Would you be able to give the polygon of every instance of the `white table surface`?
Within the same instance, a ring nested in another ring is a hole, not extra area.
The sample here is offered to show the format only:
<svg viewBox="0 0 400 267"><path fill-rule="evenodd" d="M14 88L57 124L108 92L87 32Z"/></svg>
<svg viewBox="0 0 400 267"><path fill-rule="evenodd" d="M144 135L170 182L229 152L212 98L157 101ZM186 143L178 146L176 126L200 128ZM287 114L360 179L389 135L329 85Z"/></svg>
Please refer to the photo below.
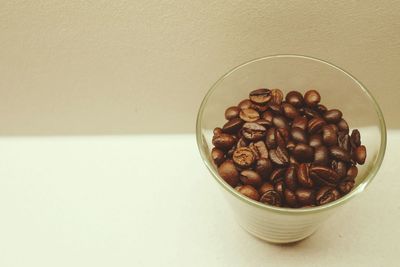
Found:
<svg viewBox="0 0 400 267"><path fill-rule="evenodd" d="M0 267L23 266L58 267L67 266L290 266L400 266L400 132L391 131L389 135L387 154L381 170L366 192L357 197L332 217L311 237L301 242L289 245L272 245L254 238L242 230L234 220L217 184L210 175L201 161L193 135L86 137L0 137Z"/></svg>

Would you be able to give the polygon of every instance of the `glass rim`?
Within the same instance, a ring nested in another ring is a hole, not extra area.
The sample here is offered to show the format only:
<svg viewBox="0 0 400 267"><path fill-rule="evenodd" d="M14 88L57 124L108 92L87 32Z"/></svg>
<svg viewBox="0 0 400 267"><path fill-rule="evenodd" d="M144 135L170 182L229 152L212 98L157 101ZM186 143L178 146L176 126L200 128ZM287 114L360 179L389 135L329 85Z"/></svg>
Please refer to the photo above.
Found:
<svg viewBox="0 0 400 267"><path fill-rule="evenodd" d="M385 154L387 138L386 126L383 114L376 100L367 88L351 74L343 69L329 62L313 57L294 54L276 54L278 55L273 55L261 57L243 63L231 69L222 76L213 84L204 97L202 101L197 115L196 126L196 138L197 144L202 160L216 181L229 193L240 200L250 205L260 209L277 213L296 214L300 215L305 214L317 213L323 211L342 205L351 199L356 195L364 191L365 189L375 177L380 168ZM307 208L291 208L277 207L264 204L246 197L233 188L225 182L214 169L212 162L208 160L208 155L206 155L202 148L202 136L201 132L202 126L202 119L205 107L209 98L219 85L219 84L236 71L241 68L256 62L276 58L296 58L309 60L324 64L337 70L347 76L358 85L361 90L367 95L373 105L379 121L379 129L381 134L379 151L372 168L361 183L349 193L335 201L319 206Z"/></svg>

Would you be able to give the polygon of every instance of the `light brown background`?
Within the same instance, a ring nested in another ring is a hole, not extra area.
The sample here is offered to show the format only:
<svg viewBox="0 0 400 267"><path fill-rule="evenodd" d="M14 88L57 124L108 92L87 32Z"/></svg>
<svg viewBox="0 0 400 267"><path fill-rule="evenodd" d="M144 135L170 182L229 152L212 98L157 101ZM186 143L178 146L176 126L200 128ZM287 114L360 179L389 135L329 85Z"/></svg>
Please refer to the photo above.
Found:
<svg viewBox="0 0 400 267"><path fill-rule="evenodd" d="M196 113L202 98L213 82L229 69L245 61L262 56L281 53L304 54L327 60L349 71L370 89L381 105L389 127L400 127L399 113L400 83L400 1L226 1L56 1L45 0L41 1L0 1L0 134L6 135L21 134L115 134L193 132Z"/></svg>

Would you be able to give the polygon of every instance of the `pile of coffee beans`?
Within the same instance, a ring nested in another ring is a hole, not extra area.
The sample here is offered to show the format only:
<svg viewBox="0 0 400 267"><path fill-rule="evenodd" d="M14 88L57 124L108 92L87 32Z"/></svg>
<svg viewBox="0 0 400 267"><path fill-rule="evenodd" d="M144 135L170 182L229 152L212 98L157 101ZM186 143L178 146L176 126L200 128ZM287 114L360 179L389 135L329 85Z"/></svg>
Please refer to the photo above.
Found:
<svg viewBox="0 0 400 267"><path fill-rule="evenodd" d="M361 144L360 132L355 128L349 135L349 127L340 110L336 109L329 109L320 103L321 95L315 90L309 90L303 95L297 91L291 91L285 97L281 90L261 88L250 92L249 98L242 101L236 106L228 107L225 112L226 123L221 127L215 128L212 142L215 147L211 150L211 156L218 169L219 175L231 186L247 197L265 204L282 207L300 208L326 204L339 198L352 190L358 171L357 164L364 164L366 157L366 147Z"/></svg>

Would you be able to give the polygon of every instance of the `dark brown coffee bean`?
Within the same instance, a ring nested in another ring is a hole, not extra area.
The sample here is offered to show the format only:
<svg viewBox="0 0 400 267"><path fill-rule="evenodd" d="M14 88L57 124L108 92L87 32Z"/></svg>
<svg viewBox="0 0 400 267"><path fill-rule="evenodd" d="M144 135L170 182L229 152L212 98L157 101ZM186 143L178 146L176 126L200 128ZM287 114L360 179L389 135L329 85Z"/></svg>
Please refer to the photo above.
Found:
<svg viewBox="0 0 400 267"><path fill-rule="evenodd" d="M273 115L272 112L268 111L264 111L261 117L261 118L271 123L272 126Z"/></svg>
<svg viewBox="0 0 400 267"><path fill-rule="evenodd" d="M355 149L353 153L354 159L358 164L363 165L365 163L366 155L366 149L364 145L361 145Z"/></svg>
<svg viewBox="0 0 400 267"><path fill-rule="evenodd" d="M339 176L339 178L344 178L346 176L347 172L347 167L345 162L333 160L331 163L332 170L334 170Z"/></svg>
<svg viewBox="0 0 400 267"><path fill-rule="evenodd" d="M235 144L233 147L226 152L226 158L232 159L233 154L236 149L236 148Z"/></svg>
<svg viewBox="0 0 400 267"><path fill-rule="evenodd" d="M289 189L285 189L284 191L284 195L286 203L290 206L289 207L295 208L298 207L298 202L295 193Z"/></svg>
<svg viewBox="0 0 400 267"><path fill-rule="evenodd" d="M336 133L332 125L324 125L322 129L322 138L324 143L328 146L336 145L337 143L338 138Z"/></svg>
<svg viewBox="0 0 400 267"><path fill-rule="evenodd" d="M321 98L319 93L315 90L310 90L306 92L304 96L304 100L307 106L311 107L315 106L320 102Z"/></svg>
<svg viewBox="0 0 400 267"><path fill-rule="evenodd" d="M223 150L228 150L231 148L235 145L235 138L231 135L223 133L213 137L212 142L214 146Z"/></svg>
<svg viewBox="0 0 400 267"><path fill-rule="evenodd" d="M310 119L315 118L319 118L320 116L320 114L316 111L311 108L305 107L300 109L300 113Z"/></svg>
<svg viewBox="0 0 400 267"><path fill-rule="evenodd" d="M298 202L301 206L310 205L316 204L315 203L315 191L311 189L305 188L297 188L299 189L295 190L295 195Z"/></svg>
<svg viewBox="0 0 400 267"><path fill-rule="evenodd" d="M299 165L300 163L292 156L294 155L290 155L289 159L289 163L295 165Z"/></svg>
<svg viewBox="0 0 400 267"><path fill-rule="evenodd" d="M314 166L310 168L310 176L319 183L324 185L335 185L339 182L340 178L338 174L333 170L327 167L323 166Z"/></svg>
<svg viewBox="0 0 400 267"><path fill-rule="evenodd" d="M292 152L294 148L296 145L294 141L293 140L289 140L286 145L286 149L290 152Z"/></svg>
<svg viewBox="0 0 400 267"><path fill-rule="evenodd" d="M219 149L214 147L211 152L211 156L214 163L218 166L225 160L225 156L223 151Z"/></svg>
<svg viewBox="0 0 400 267"><path fill-rule="evenodd" d="M328 164L329 158L329 153L328 149L324 146L318 146L314 148L314 164L316 165L325 166Z"/></svg>
<svg viewBox="0 0 400 267"><path fill-rule="evenodd" d="M236 133L242 126L244 122L239 118L234 118L224 124L222 131L226 133Z"/></svg>
<svg viewBox="0 0 400 267"><path fill-rule="evenodd" d="M347 162L349 162L351 159L349 152L345 150L344 149L337 146L333 146L329 148L330 156L331 156L336 159Z"/></svg>
<svg viewBox="0 0 400 267"><path fill-rule="evenodd" d="M340 193L334 188L326 186L320 188L317 193L316 196L316 204L319 205L323 205L336 200L340 197Z"/></svg>
<svg viewBox="0 0 400 267"><path fill-rule="evenodd" d="M327 107L321 104L317 104L319 105L315 106L315 110L320 114L322 115L326 113L328 111Z"/></svg>
<svg viewBox="0 0 400 267"><path fill-rule="evenodd" d="M311 135L309 139L309 144L310 146L316 148L314 147L322 146L323 144L322 136L320 135Z"/></svg>
<svg viewBox="0 0 400 267"><path fill-rule="evenodd" d="M270 128L272 126L272 122L268 121L264 119L259 119L256 121L254 122L266 128Z"/></svg>
<svg viewBox="0 0 400 267"><path fill-rule="evenodd" d="M227 160L221 164L218 169L218 172L222 179L226 181L227 183L233 187L234 187L238 184L239 180L239 173L236 168L232 160Z"/></svg>
<svg viewBox="0 0 400 267"><path fill-rule="evenodd" d="M304 101L303 97L301 93L297 91L290 91L286 96L286 101L295 107L299 108L300 107L304 105Z"/></svg>
<svg viewBox="0 0 400 267"><path fill-rule="evenodd" d="M360 132L356 129L354 129L351 134L351 141L354 146L357 147L361 145L361 141Z"/></svg>
<svg viewBox="0 0 400 267"><path fill-rule="evenodd" d="M332 110L328 110L323 116L324 119L329 123L336 123L340 121L342 117L342 112L340 110L336 109L330 109Z"/></svg>
<svg viewBox="0 0 400 267"><path fill-rule="evenodd" d="M296 117L293 121L292 124L292 128L299 128L305 131L307 128L308 123L308 119L306 117L298 116L300 117Z"/></svg>
<svg viewBox="0 0 400 267"><path fill-rule="evenodd" d="M285 169L283 168L277 168L273 170L270 176L270 181L272 184L276 184L279 181L283 180L285 173Z"/></svg>
<svg viewBox="0 0 400 267"><path fill-rule="evenodd" d="M238 105L238 106L241 110L246 109L252 108L253 104L249 99L244 99L246 100L242 100Z"/></svg>
<svg viewBox="0 0 400 267"><path fill-rule="evenodd" d="M343 149L349 152L350 152L351 147L350 140L350 136L345 132L342 131L338 133L338 146Z"/></svg>
<svg viewBox="0 0 400 267"><path fill-rule="evenodd" d="M273 118L273 124L274 124L276 128L284 128L288 129L289 127L289 125L287 121L283 116L278 115L274 117Z"/></svg>
<svg viewBox="0 0 400 267"><path fill-rule="evenodd" d="M254 147L255 147L258 153L260 159L261 158L268 158L269 154L268 156L268 150L264 142L265 141L258 141L254 143Z"/></svg>
<svg viewBox="0 0 400 267"><path fill-rule="evenodd" d="M260 117L259 113L255 110L250 108L248 109L243 109L241 110L239 115L241 119L247 122L253 122L259 119Z"/></svg>
<svg viewBox="0 0 400 267"><path fill-rule="evenodd" d="M260 88L262 89L252 90L254 91L250 92L249 97L252 102L259 104L266 104L271 98L271 90L264 88Z"/></svg>
<svg viewBox="0 0 400 267"><path fill-rule="evenodd" d="M232 106L228 108L225 111L225 117L228 121L229 120L239 117L240 109L241 108L234 106Z"/></svg>
<svg viewBox="0 0 400 267"><path fill-rule="evenodd" d="M350 192L354 186L355 183L354 180L347 180L340 182L338 186L339 191L343 194L346 194Z"/></svg>
<svg viewBox="0 0 400 267"><path fill-rule="evenodd" d="M252 108L257 111L261 114L266 111L267 111L269 107L267 106L269 105L254 104L253 102Z"/></svg>
<svg viewBox="0 0 400 267"><path fill-rule="evenodd" d="M284 177L284 180L286 187L293 191L297 188L297 166L295 165L290 165L286 170Z"/></svg>
<svg viewBox="0 0 400 267"><path fill-rule="evenodd" d="M237 191L239 192L247 197L256 201L258 201L260 197L258 191L252 186L248 185L244 185Z"/></svg>
<svg viewBox="0 0 400 267"><path fill-rule="evenodd" d="M285 148L279 147L279 146L275 149L270 149L269 152L269 157L273 163L277 164L278 165L286 165L289 161L289 157L288 153Z"/></svg>
<svg viewBox="0 0 400 267"><path fill-rule="evenodd" d="M343 117L337 124L337 126L339 130L340 131L345 132L347 135L349 132L349 127L346 121L345 119L344 121Z"/></svg>
<svg viewBox="0 0 400 267"><path fill-rule="evenodd" d="M308 188L312 188L314 185L314 183L310 176L309 169L308 165L303 163L299 165L297 169L297 179L300 185L301 185Z"/></svg>
<svg viewBox="0 0 400 267"><path fill-rule="evenodd" d="M264 180L268 178L271 173L273 169L272 162L268 159L264 158L260 158L260 159L256 161L254 169Z"/></svg>
<svg viewBox="0 0 400 267"><path fill-rule="evenodd" d="M274 206L278 206L278 207L282 206L282 200L280 195L277 191L273 190L270 190L266 192L261 196L260 201L262 203Z"/></svg>
<svg viewBox="0 0 400 267"><path fill-rule="evenodd" d="M308 143L306 132L303 129L295 127L291 129L291 135L294 141L298 143Z"/></svg>
<svg viewBox="0 0 400 267"><path fill-rule="evenodd" d="M279 181L275 184L274 188L276 192L277 191L280 195L282 200L283 198L284 200L284 191L286 187L285 186L284 181Z"/></svg>
<svg viewBox="0 0 400 267"><path fill-rule="evenodd" d="M272 89L271 92L271 103L275 105L281 105L282 103L283 98L283 94L281 90L279 89Z"/></svg>
<svg viewBox="0 0 400 267"><path fill-rule="evenodd" d="M215 129L214 127L213 134L216 135L214 136L219 135L223 133L221 128L220 127L216 127Z"/></svg>
<svg viewBox="0 0 400 267"><path fill-rule="evenodd" d="M237 148L244 147L248 146L248 141L243 137L241 137L238 141L236 146Z"/></svg>
<svg viewBox="0 0 400 267"><path fill-rule="evenodd" d="M258 187L260 186L262 182L262 178L261 177L257 172L250 170L245 170L240 173L240 178L241 182L245 185L250 185L254 187Z"/></svg>
<svg viewBox="0 0 400 267"><path fill-rule="evenodd" d="M254 163L256 157L255 156L255 155L251 149L247 147L240 147L242 148L237 148L234 152L232 158L235 164L240 167L242 168L246 168L250 166Z"/></svg>
<svg viewBox="0 0 400 267"><path fill-rule="evenodd" d="M284 128L280 128L275 130L275 139L277 146L286 147L286 143L288 142L289 134L288 130Z"/></svg>
<svg viewBox="0 0 400 267"><path fill-rule="evenodd" d="M248 140L255 141L260 140L264 137L266 132L266 128L256 123L245 123L242 127L242 131L243 137L247 139Z"/></svg>
<svg viewBox="0 0 400 267"><path fill-rule="evenodd" d="M355 166L351 166L347 171L346 176L350 179L355 179L358 174L358 168Z"/></svg>
<svg viewBox="0 0 400 267"><path fill-rule="evenodd" d="M314 117L316 118L312 118L308 123L308 132L311 134L315 134L321 132L322 129L325 124L326 126L326 122L322 119L318 117Z"/></svg>
<svg viewBox="0 0 400 267"><path fill-rule="evenodd" d="M297 161L302 162L312 162L314 159L314 148L306 144L300 143L296 145L292 152L292 154L296 159Z"/></svg>
<svg viewBox="0 0 400 267"><path fill-rule="evenodd" d="M268 148L268 149L272 149L276 148L277 144L276 145L275 135L276 137L275 133L276 129L274 128L269 128L266 133L266 142L265 142Z"/></svg>
<svg viewBox="0 0 400 267"><path fill-rule="evenodd" d="M274 186L270 183L266 182L264 182L260 187L258 191L260 195L262 195L268 191L274 190Z"/></svg>
<svg viewBox="0 0 400 267"><path fill-rule="evenodd" d="M300 114L296 108L292 105L288 103L283 103L282 105L282 109L285 116L291 119L293 119L299 116L300 116Z"/></svg>

